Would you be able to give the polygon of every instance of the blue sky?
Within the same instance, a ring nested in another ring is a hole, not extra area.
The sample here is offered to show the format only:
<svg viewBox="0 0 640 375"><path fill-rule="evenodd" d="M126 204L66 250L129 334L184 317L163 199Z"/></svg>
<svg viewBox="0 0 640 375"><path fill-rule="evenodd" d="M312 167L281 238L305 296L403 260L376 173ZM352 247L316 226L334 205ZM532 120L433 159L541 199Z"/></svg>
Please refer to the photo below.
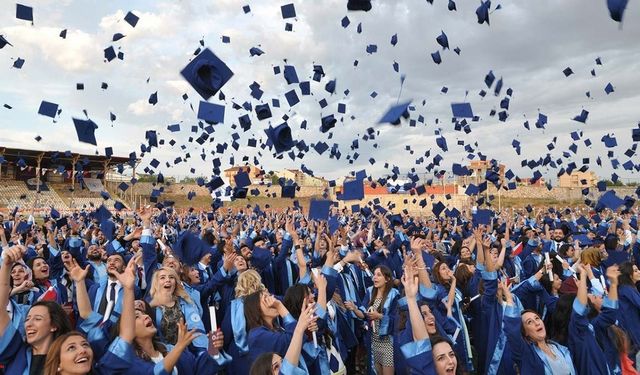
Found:
<svg viewBox="0 0 640 375"><path fill-rule="evenodd" d="M237 163L245 156L260 159L262 169L300 168L301 164L317 173L334 179L362 168L375 177L386 175L395 164L405 173L412 169L426 177L434 174L425 168L439 152L444 158L439 170L470 160L463 146L471 143L473 150L510 166L520 177L531 177L534 171L520 167L522 159L538 159L550 152L552 160L575 161L579 169L585 157L598 175L608 177L614 172L624 179L638 180L636 173L613 168L606 151L612 150L621 164L631 159L623 154L631 145L631 131L640 120L640 49L640 14L637 3L630 2L622 27L609 18L605 1L504 1L490 16L491 26L476 23L476 1L457 1L457 11L450 13L445 0L435 0L433 5L423 0L373 0L372 12L347 12L345 0L294 0L298 18L284 21L279 7L291 1L114 1L42 0L23 4L34 6L34 25L15 18L15 2L4 1L0 6L0 31L13 45L0 49L0 104L9 104L13 109L0 108L0 146L105 154L104 148L111 145L118 156L140 151L146 130L156 130L164 141L176 139L176 146L165 145L144 156L143 167L155 158L162 162L159 171L166 175L188 176L194 167L197 175L211 175L212 158L219 157L225 169L233 155ZM190 61L201 40L236 73L223 89L227 101L211 98L211 103L226 104L225 123L215 125L214 142L205 144L206 161L200 158L203 148L187 139L199 136L188 130L199 122L190 105L197 111L199 96L182 78L178 72ZM266 139L264 132L270 122L254 120L250 132L230 128L244 112L232 109L232 103L260 102L250 97L249 85L256 81L265 92L262 102L279 99L282 107L273 109L272 126L277 126L287 114L294 138L309 145L319 141L339 145L341 160L310 150L302 159L276 158L267 150L246 147L248 138ZM287 86L282 75L274 75L273 66L283 66L285 60L296 68L301 80L310 80L314 63L322 65L326 74L321 83L312 82L312 94L290 109L283 95L296 85ZM388 107L397 102L401 74L406 74L401 100L413 100L412 120L422 115L426 121L414 127L376 124ZM467 100L481 120L471 123L471 134L453 130L450 103ZM84 118L83 109L97 125L98 147L78 142L71 117ZM54 121L36 113L42 99L59 104L63 113ZM507 88L513 88L507 122L488 115L492 109L498 110ZM484 85L484 76L491 70L505 81L499 97ZM330 136L319 132L321 117L332 113L342 118ZM223 154L210 155L218 143L230 142L235 131L240 135L238 152L230 148ZM104 61L103 50L111 45L125 53L124 60ZM607 150L599 139L607 133L615 135L619 147ZM437 129L445 136L450 150L445 153L435 145ZM434 40L444 30L452 48L444 51ZM130 10L141 18L135 29L122 20ZM539 111L549 117L546 129L534 128ZM570 120L584 109L590 111L586 125ZM192 157L188 163L165 166L189 151ZM370 126L381 133L372 141L361 140ZM336 94L330 95L323 87L331 78L337 81ZM537 167L548 179L556 176L557 168ZM435 65L429 54L439 49L443 63ZM159 101L155 107L147 103L149 95L157 90ZM166 126L180 122L181 133L169 133ZM521 155L517 155L511 144L514 138L522 144ZM266 54L250 57L249 48L260 47ZM584 131L582 139L574 142L569 135L573 131ZM26 61L22 69L11 68L18 56ZM339 103L346 104L347 113L341 116L336 110ZM603 88L610 82L616 91L607 96ZM415 160L430 150L430 157L418 165ZM365 47L376 43L378 51L368 55ZM561 72L568 66L576 73L566 78ZM119 42L111 42L113 33L126 35ZM340 21L347 15L351 23L344 29ZM293 32L284 31L286 21L293 23ZM578 146L577 154L567 150L572 142ZM84 92L74 89L78 82L86 84ZM393 47L389 41L397 33L399 43ZM359 139L359 149L351 150L353 139ZM482 99L477 93L483 88L490 93ZM252 11L245 15L241 6L249 4ZM58 36L63 28L68 30L66 40ZM602 157L603 167L594 164L597 156ZM222 35L231 37L231 43L222 43ZM327 108L318 106L321 99L327 99ZM109 118L110 111L118 117L112 124ZM107 90L99 89L102 82L110 84ZM593 144L588 148L583 141L589 137ZM457 46L462 50L459 56L451 50ZM393 63L399 63L399 72L394 72ZM555 139L555 150L546 148ZM531 131L522 125L528 119ZM307 130L299 126L307 119ZM594 64L598 56L604 65Z"/></svg>

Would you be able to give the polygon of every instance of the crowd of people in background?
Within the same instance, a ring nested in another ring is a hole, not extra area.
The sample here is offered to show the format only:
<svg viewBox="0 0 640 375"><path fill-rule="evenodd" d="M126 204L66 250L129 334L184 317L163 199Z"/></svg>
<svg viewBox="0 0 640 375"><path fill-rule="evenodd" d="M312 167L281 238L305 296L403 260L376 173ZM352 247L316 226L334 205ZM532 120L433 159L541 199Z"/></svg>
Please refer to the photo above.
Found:
<svg viewBox="0 0 640 375"><path fill-rule="evenodd" d="M313 220L299 209L275 210L219 208L215 211L177 210L168 203L144 207L131 217L113 216L102 209L80 210L64 216L52 210L47 217L35 219L23 210L0 216L0 303L7 308L0 309L0 374L252 374L439 374L638 374L640 358L640 240L637 236L639 213L632 208L593 210L581 208L538 208L506 209L481 218L475 209L433 217L413 217L404 213L394 215L382 209L354 212L332 208L331 220Z"/></svg>

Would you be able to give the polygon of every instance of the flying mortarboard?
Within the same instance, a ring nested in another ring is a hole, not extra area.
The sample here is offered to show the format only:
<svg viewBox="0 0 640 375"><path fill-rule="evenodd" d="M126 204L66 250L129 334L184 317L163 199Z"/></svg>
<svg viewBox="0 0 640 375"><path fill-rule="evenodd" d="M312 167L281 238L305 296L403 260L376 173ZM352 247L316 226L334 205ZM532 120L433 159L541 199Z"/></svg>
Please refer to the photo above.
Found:
<svg viewBox="0 0 640 375"><path fill-rule="evenodd" d="M397 105L391 107L379 121L378 123L389 123L393 125L397 125L400 124L401 117L408 118L409 116L408 108L412 101L409 101L404 103Z"/></svg>
<svg viewBox="0 0 640 375"><path fill-rule="evenodd" d="M327 220L328 218L332 201L328 200L313 200L310 202L309 215L309 220Z"/></svg>
<svg viewBox="0 0 640 375"><path fill-rule="evenodd" d="M133 27L135 27L136 26L138 21L139 21L139 17L134 14L130 11L126 14L124 20Z"/></svg>
<svg viewBox="0 0 640 375"><path fill-rule="evenodd" d="M296 17L296 13L295 8L293 3L289 4L288 4L281 6L281 10L282 16L283 19L294 18Z"/></svg>
<svg viewBox="0 0 640 375"><path fill-rule="evenodd" d="M295 144L292 138L291 130L287 123L284 123L274 128L270 126L268 129L264 130L275 149L277 154L290 150Z"/></svg>
<svg viewBox="0 0 640 375"><path fill-rule="evenodd" d="M371 4L371 0L348 0L347 4L347 8L348 10L357 11L367 11L371 10L372 6Z"/></svg>
<svg viewBox="0 0 640 375"><path fill-rule="evenodd" d="M95 131L98 127L91 119L85 120L74 118L71 120L73 120L77 135L80 142L92 144L97 146L97 143L95 135Z"/></svg>
<svg viewBox="0 0 640 375"><path fill-rule="evenodd" d="M454 119L455 118L472 118L474 117L471 105L470 103L451 103L451 107Z"/></svg>
<svg viewBox="0 0 640 375"><path fill-rule="evenodd" d="M206 100L217 93L233 75L233 73L224 62L217 57L212 51L206 48L181 71L181 74L194 89Z"/></svg>
<svg viewBox="0 0 640 375"><path fill-rule="evenodd" d="M197 118L209 123L224 123L225 106L217 104L204 101L200 101Z"/></svg>
<svg viewBox="0 0 640 375"><path fill-rule="evenodd" d="M342 200L360 200L364 198L364 187L362 179L356 179L351 181L345 182L343 185L343 191L339 199Z"/></svg>
<svg viewBox="0 0 640 375"><path fill-rule="evenodd" d="M40 114L51 118L55 118L56 115L58 110L58 104L53 103L49 102L43 100L40 105L38 112L38 114Z"/></svg>
<svg viewBox="0 0 640 375"><path fill-rule="evenodd" d="M31 7L20 4L16 4L16 18L24 20L33 22L33 8Z"/></svg>

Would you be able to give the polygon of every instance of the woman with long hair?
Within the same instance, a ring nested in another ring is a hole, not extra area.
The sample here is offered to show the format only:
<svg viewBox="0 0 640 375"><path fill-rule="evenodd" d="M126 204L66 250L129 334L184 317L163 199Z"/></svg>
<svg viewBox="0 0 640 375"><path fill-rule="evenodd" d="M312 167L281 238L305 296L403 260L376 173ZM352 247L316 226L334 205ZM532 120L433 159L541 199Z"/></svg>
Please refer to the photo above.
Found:
<svg viewBox="0 0 640 375"><path fill-rule="evenodd" d="M369 327L365 339L365 346L371 358L369 359L370 373L376 373L382 375L392 375L394 372L393 344L392 335L395 325L393 320L399 293L393 286L393 281L392 272L387 266L379 265L374 269L373 276L373 286L368 288L366 295L361 306L356 307L350 302L347 307L354 312L359 319L367 320Z"/></svg>
<svg viewBox="0 0 640 375"><path fill-rule="evenodd" d="M623 262L619 267L620 272L619 281L619 289L618 287L620 308L623 313L619 314L620 324L625 330L631 341L631 347L628 354L633 358L636 354L640 352L640 293L637 286L640 281L640 271L637 265L627 262Z"/></svg>
<svg viewBox="0 0 640 375"><path fill-rule="evenodd" d="M404 287L406 304L408 309L409 320L408 324L413 338L410 342L403 344L400 348L403 357L412 373L424 375L440 375L461 374L461 369L458 365L458 361L452 343L444 338L435 334L435 327L430 328L425 322L418 304L418 293L419 285L418 278L414 270L410 268L406 268L401 281Z"/></svg>
<svg viewBox="0 0 640 375"><path fill-rule="evenodd" d="M193 353L188 349L195 339L203 335L195 329L189 330L182 318L177 324L177 339L174 345L167 343L160 338L153 320L143 307L137 307L134 295L135 271L135 259L132 259L123 273L116 275L124 290L123 309L116 330L117 337L110 343L107 354L110 360L101 360L96 367L101 373L134 375L163 373L168 374L215 374L222 369L230 359L224 352L218 351L222 348L223 338L220 331L216 332L204 337L208 345L207 351L198 351Z"/></svg>
<svg viewBox="0 0 640 375"><path fill-rule="evenodd" d="M65 313L58 303L50 301L39 301L33 304L29 309L24 322L14 323L4 307L9 303L10 287L10 271L13 265L22 259L26 251L23 246L14 246L9 248L5 248L2 253L3 262L0 268L0 316L0 363L4 364L6 374L42 373L49 348L55 339L71 330L71 326ZM20 333L19 326L24 326L25 338Z"/></svg>
<svg viewBox="0 0 640 375"><path fill-rule="evenodd" d="M266 291L261 291L250 294L244 298L244 313L246 322L247 334L247 341L249 349L246 360L250 363L254 361L263 353L274 352L281 356L285 355L297 323L283 303L270 294ZM306 370L307 368L306 364L303 359L299 365ZM283 321L283 328L278 324L277 319L278 317ZM311 324L317 329L316 317Z"/></svg>
<svg viewBox="0 0 640 375"><path fill-rule="evenodd" d="M153 275L149 295L151 299L149 303L151 307L155 310L153 318L156 327L159 327L159 333L163 340L170 344L175 345L178 338L178 323L181 319L185 322L189 330L196 330L201 333L204 333L204 326L198 308L185 289L176 272L173 268L163 267L156 270ZM193 346L200 350L207 350L208 344L205 335L200 335L194 338Z"/></svg>
<svg viewBox="0 0 640 375"><path fill-rule="evenodd" d="M244 311L244 298L248 295L266 290L262 282L260 275L254 270L244 269L237 278L237 282L235 288L235 299L231 300L226 309L222 323L222 329L225 338L224 345L225 349L233 359L229 365L229 373L247 374L250 368L251 363L246 356L250 350L247 341L247 336L246 321ZM243 263L244 259L241 255L236 258L236 265L239 262Z"/></svg>
<svg viewBox="0 0 640 375"><path fill-rule="evenodd" d="M311 324L315 324L314 305L304 303L301 307L301 311L299 318L292 335L290 343L283 358L276 352L267 352L260 355L253 363L250 370L250 375L302 375L309 374L309 372L301 368L299 364L305 333Z"/></svg>
<svg viewBox="0 0 640 375"><path fill-rule="evenodd" d="M76 331L72 331L57 338L51 345L48 352L44 370L44 375L87 375L92 373L93 363L94 357L92 349L84 334Z"/></svg>
<svg viewBox="0 0 640 375"><path fill-rule="evenodd" d="M615 347L609 337L609 328L616 323L618 316L618 277L620 273L617 265L609 267L606 272L610 285L608 294L604 297L596 290L590 295L587 285L587 278L592 277L588 264L579 264L580 278L578 282L578 292L573 304L573 310L569 324L568 345L573 357L576 371L581 374L593 373L598 374L606 374L620 371L620 358ZM591 319L590 309L594 313Z"/></svg>
<svg viewBox="0 0 640 375"><path fill-rule="evenodd" d="M513 296L506 283L500 281L498 285L506 299L506 306L503 317L504 328L511 351L513 360L518 367L521 375L556 374L576 374L571 355L568 348L548 339L544 323L537 311L527 310L522 310L515 304Z"/></svg>

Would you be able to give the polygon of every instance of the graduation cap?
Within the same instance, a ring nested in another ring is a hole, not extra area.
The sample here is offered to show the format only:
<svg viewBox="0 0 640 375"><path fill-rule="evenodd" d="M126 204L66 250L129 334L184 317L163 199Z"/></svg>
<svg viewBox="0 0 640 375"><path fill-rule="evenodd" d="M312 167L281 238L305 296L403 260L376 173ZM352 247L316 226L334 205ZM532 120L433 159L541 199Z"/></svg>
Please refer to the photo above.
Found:
<svg viewBox="0 0 640 375"><path fill-rule="evenodd" d="M281 8L282 18L285 19L297 17L296 16L295 8L293 3L290 4L288 4L281 6Z"/></svg>
<svg viewBox="0 0 640 375"><path fill-rule="evenodd" d="M435 216L437 217L444 211L445 207L445 205L441 202L440 201L433 205L432 210Z"/></svg>
<svg viewBox="0 0 640 375"><path fill-rule="evenodd" d="M454 119L455 118L472 118L474 117L471 105L470 103L451 103L451 107Z"/></svg>
<svg viewBox="0 0 640 375"><path fill-rule="evenodd" d="M475 226L480 225L489 225L491 224L491 220L493 216L493 211L488 209L478 209L476 213L474 214L473 215L473 222Z"/></svg>
<svg viewBox="0 0 640 375"><path fill-rule="evenodd" d="M378 123L389 123L393 125L399 125L402 117L409 118L408 108L412 101L409 101L404 103L396 105L391 107L379 121Z"/></svg>
<svg viewBox="0 0 640 375"><path fill-rule="evenodd" d="M191 61L180 73L194 89L206 100L217 93L233 75L233 73L224 62L217 57L210 49L206 48Z"/></svg>
<svg viewBox="0 0 640 375"><path fill-rule="evenodd" d="M439 64L442 62L441 57L439 51L435 51L437 52L431 53L431 56L434 63Z"/></svg>
<svg viewBox="0 0 640 375"><path fill-rule="evenodd" d="M287 123L284 123L274 128L270 126L268 129L264 130L275 149L277 154L290 150L295 144L292 138L291 130Z"/></svg>
<svg viewBox="0 0 640 375"><path fill-rule="evenodd" d="M436 39L437 43L443 47L443 49L449 49L448 37L447 36L444 32L445 31L441 31L441 33Z"/></svg>
<svg viewBox="0 0 640 375"><path fill-rule="evenodd" d="M26 222L22 221L17 225L16 229L16 233L23 234L21 233L25 233L29 231L31 226Z"/></svg>
<svg viewBox="0 0 640 375"><path fill-rule="evenodd" d="M115 223L109 220L107 220L100 223L100 229L103 233L105 237L108 241L112 241L114 238L115 227Z"/></svg>
<svg viewBox="0 0 640 375"><path fill-rule="evenodd" d="M16 4L16 18L24 20L33 22L33 8L31 7L20 4Z"/></svg>
<svg viewBox="0 0 640 375"><path fill-rule="evenodd" d="M332 201L328 200L313 200L310 202L309 215L309 220L327 220L328 218Z"/></svg>
<svg viewBox="0 0 640 375"><path fill-rule="evenodd" d="M224 121L225 106L217 104L204 101L200 101L197 118L201 119L209 123L223 123Z"/></svg>
<svg viewBox="0 0 640 375"><path fill-rule="evenodd" d="M563 75L564 73L565 77L567 77L573 74L574 73L570 67L568 67L563 70Z"/></svg>
<svg viewBox="0 0 640 375"><path fill-rule="evenodd" d="M616 210L626 202L622 199L616 196L615 191L611 190L603 194L598 201L596 207L596 211L600 211L604 208L608 208L614 211Z"/></svg>
<svg viewBox="0 0 640 375"><path fill-rule="evenodd" d="M103 205L101 205L93 214L93 216L97 221L101 223L108 220L112 217L112 215L108 209Z"/></svg>
<svg viewBox="0 0 640 375"><path fill-rule="evenodd" d="M58 104L53 103L49 102L43 100L40 105L38 112L38 114L40 114L51 118L55 118L56 115L58 110Z"/></svg>
<svg viewBox="0 0 640 375"><path fill-rule="evenodd" d="M61 215L60 214L54 207L51 207L50 216L53 219L59 219Z"/></svg>
<svg viewBox="0 0 640 375"><path fill-rule="evenodd" d="M283 185L281 188L281 197L284 198L295 198L296 186L294 185Z"/></svg>
<svg viewBox="0 0 640 375"><path fill-rule="evenodd" d="M348 0L347 5L347 9L353 11L367 11L371 10L372 6L371 4L371 0Z"/></svg>
<svg viewBox="0 0 640 375"><path fill-rule="evenodd" d="M618 22L622 22L623 15L628 2L628 0L607 0L607 6L609 10L610 16L614 21Z"/></svg>
<svg viewBox="0 0 640 375"><path fill-rule="evenodd" d="M444 137L445 136L441 136L436 138L436 144L445 152L449 151L448 150L448 148L446 140Z"/></svg>
<svg viewBox="0 0 640 375"><path fill-rule="evenodd" d="M12 44L7 41L7 39L5 39L3 35L0 35L0 49L1 49L8 44L8 45L13 46Z"/></svg>
<svg viewBox="0 0 640 375"><path fill-rule="evenodd" d="M78 138L80 142L92 144L97 146L97 143L95 135L95 131L98 127L91 119L85 120L74 118L72 118L76 131Z"/></svg>
<svg viewBox="0 0 640 375"><path fill-rule="evenodd" d="M613 92L615 91L613 85L610 83L608 83L604 89L605 93L608 95Z"/></svg>
<svg viewBox="0 0 640 375"><path fill-rule="evenodd" d="M490 25L489 18L489 9L491 4L490 0L483 1L481 0L480 5L476 10L477 20L479 24L487 23L487 25Z"/></svg>
<svg viewBox="0 0 640 375"><path fill-rule="evenodd" d="M362 179L356 179L351 181L345 182L343 185L343 190L342 195L337 199L344 200L360 200L364 198L364 187Z"/></svg>
<svg viewBox="0 0 640 375"><path fill-rule="evenodd" d="M635 142L640 142L640 129L632 129L632 140Z"/></svg>
<svg viewBox="0 0 640 375"><path fill-rule="evenodd" d="M255 109L256 113L257 116L259 120L263 120L272 117L272 114L270 108L268 104L263 104L261 105L256 105Z"/></svg>
<svg viewBox="0 0 640 375"><path fill-rule="evenodd" d="M13 67L17 69L21 69L24 64L25 60L21 58L17 58L14 62Z"/></svg>
<svg viewBox="0 0 640 375"><path fill-rule="evenodd" d="M130 11L125 15L125 16L124 20L133 27L135 27L136 26L138 21L139 21L139 17L134 14Z"/></svg>
<svg viewBox="0 0 640 375"><path fill-rule="evenodd" d="M613 148L617 146L617 142L616 138L607 134L601 138L601 140L605 145L608 148Z"/></svg>
<svg viewBox="0 0 640 375"><path fill-rule="evenodd" d="M299 79L297 75L295 67L291 65L285 65L284 67L284 71L283 75L287 83L288 84L299 83Z"/></svg>
<svg viewBox="0 0 640 375"><path fill-rule="evenodd" d="M178 238L172 249L174 256L180 260L183 264L192 266L198 263L202 257L208 253L209 246L201 239L197 235L190 231L184 231Z"/></svg>
<svg viewBox="0 0 640 375"><path fill-rule="evenodd" d="M589 112L583 109L580 114L574 117L573 120L578 122L585 123L587 123L586 122Z"/></svg>
<svg viewBox="0 0 640 375"><path fill-rule="evenodd" d="M234 176L234 180L237 187L242 188L251 185L251 181L248 173L244 171L240 171Z"/></svg>
<svg viewBox="0 0 640 375"><path fill-rule="evenodd" d="M326 133L336 125L337 121L334 116L333 114L321 118L321 126L320 130L322 133Z"/></svg>
<svg viewBox="0 0 640 375"><path fill-rule="evenodd" d="M119 211L125 208L124 204L123 203L119 201L115 201L114 206L114 208L118 211Z"/></svg>

